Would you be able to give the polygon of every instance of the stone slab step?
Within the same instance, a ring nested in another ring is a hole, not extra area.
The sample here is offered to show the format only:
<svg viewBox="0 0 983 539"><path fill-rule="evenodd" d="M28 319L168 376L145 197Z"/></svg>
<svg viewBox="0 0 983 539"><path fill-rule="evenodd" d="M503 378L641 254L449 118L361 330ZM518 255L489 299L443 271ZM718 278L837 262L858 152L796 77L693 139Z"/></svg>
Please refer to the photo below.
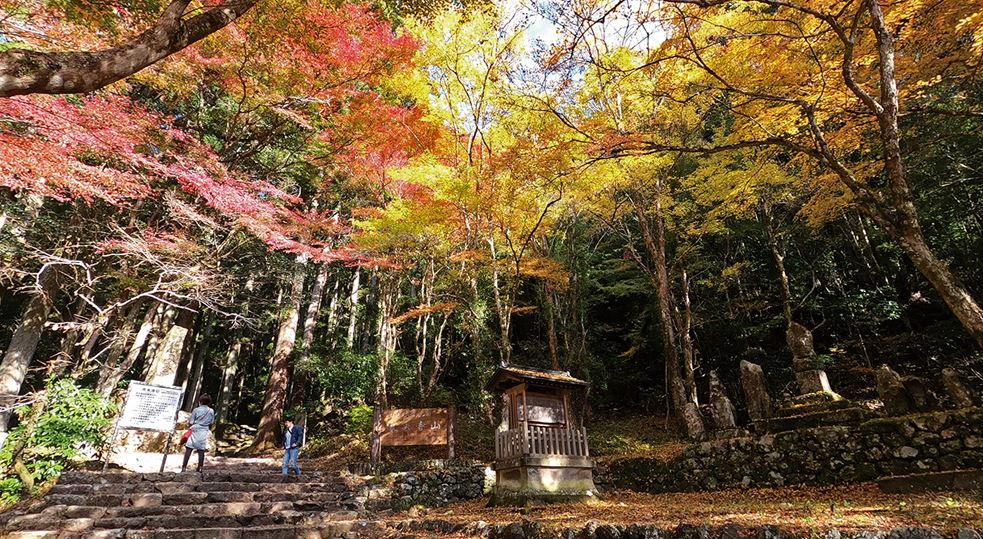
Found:
<svg viewBox="0 0 983 539"><path fill-rule="evenodd" d="M157 492L170 494L174 493L195 492L228 491L282 492L291 493L322 492L342 492L346 490L346 484L340 481L324 483L320 482L302 483L298 482L284 483L271 483L206 481L204 482L141 482L133 484L119 484L115 483L97 484L82 483L62 484L57 484L50 490L48 494L85 495L116 495L130 493L153 493Z"/></svg>
<svg viewBox="0 0 983 539"><path fill-rule="evenodd" d="M826 411L839 410L857 406L852 401L844 400L803 404L793 405L780 408L776 410L775 415L778 417L787 417Z"/></svg>
<svg viewBox="0 0 983 539"><path fill-rule="evenodd" d="M211 471L207 470L201 474L194 472L135 473L131 472L99 472L71 471L63 473L59 480L58 484L132 484L140 482L191 482L210 481L264 483L297 483L330 482L342 479L339 471L328 471L324 472L316 471L306 473L300 477L283 475L279 470L272 470L268 472L251 472Z"/></svg>
<svg viewBox="0 0 983 539"><path fill-rule="evenodd" d="M877 480L877 484L882 491L888 493L914 493L930 491L953 490L983 490L983 469L968 469L903 475L884 477Z"/></svg>
<svg viewBox="0 0 983 539"><path fill-rule="evenodd" d="M769 432L773 433L824 426L858 424L873 417L873 412L864 408L854 407L834 410L828 410L784 417L778 417L767 420L754 422L755 432Z"/></svg>
<svg viewBox="0 0 983 539"><path fill-rule="evenodd" d="M317 527L285 525L279 526L271 526L212 528L181 528L158 530L113 529L95 530L84 532L66 532L51 530L9 532L2 536L8 539L355 539L363 537L379 537L383 530L373 523L345 522L336 522Z"/></svg>

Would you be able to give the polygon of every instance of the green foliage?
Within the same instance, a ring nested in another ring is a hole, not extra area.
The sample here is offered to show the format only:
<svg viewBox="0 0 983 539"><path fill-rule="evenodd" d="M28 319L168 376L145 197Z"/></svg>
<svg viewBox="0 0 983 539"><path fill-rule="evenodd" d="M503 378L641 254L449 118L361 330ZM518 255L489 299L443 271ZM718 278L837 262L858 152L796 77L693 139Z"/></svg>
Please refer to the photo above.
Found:
<svg viewBox="0 0 983 539"><path fill-rule="evenodd" d="M366 405L358 405L349 410L345 426L345 433L350 435L367 434L371 432L373 427L373 408Z"/></svg>
<svg viewBox="0 0 983 539"><path fill-rule="evenodd" d="M94 390L79 387L68 378L49 383L45 407L26 442L21 458L25 465L36 481L45 481L53 478L84 456L86 452L92 452L104 445L117 406ZM24 436L27 425L21 424L10 432L9 438L0 451L0 468L9 469L14 457L12 452ZM20 479L7 477L0 485L0 499L8 501L23 494ZM23 421L30 411L31 407L23 407L17 411Z"/></svg>
<svg viewBox="0 0 983 539"><path fill-rule="evenodd" d="M325 390L325 396L327 403L342 408L355 404L369 402L375 392L375 382L378 366L378 357L374 354L362 354L347 350L338 356L332 356L312 355L311 360L305 365L301 366L304 372L310 373Z"/></svg>

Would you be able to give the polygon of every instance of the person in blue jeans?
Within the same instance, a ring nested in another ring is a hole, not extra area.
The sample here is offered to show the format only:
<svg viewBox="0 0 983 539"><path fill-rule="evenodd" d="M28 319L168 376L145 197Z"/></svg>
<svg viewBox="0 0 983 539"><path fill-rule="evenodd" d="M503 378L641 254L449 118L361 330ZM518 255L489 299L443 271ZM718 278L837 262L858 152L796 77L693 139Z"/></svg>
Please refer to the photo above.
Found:
<svg viewBox="0 0 983 539"><path fill-rule="evenodd" d="M304 441L304 432L302 427L294 424L292 418L285 419L284 446L285 452L284 454L282 471L283 475L289 475L289 468L292 464L297 476L301 476L301 470L297 461L299 453Z"/></svg>

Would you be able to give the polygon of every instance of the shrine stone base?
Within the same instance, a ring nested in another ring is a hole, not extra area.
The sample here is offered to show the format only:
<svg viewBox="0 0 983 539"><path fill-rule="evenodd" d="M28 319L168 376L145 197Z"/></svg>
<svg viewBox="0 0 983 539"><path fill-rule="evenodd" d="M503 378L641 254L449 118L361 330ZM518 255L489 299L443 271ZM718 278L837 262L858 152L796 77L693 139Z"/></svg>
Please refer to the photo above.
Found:
<svg viewBox="0 0 983 539"><path fill-rule="evenodd" d="M598 499L593 477L594 461L586 457L554 456L526 456L495 462L494 467L496 474L496 483L493 489L489 506L522 506L549 503L593 502Z"/></svg>

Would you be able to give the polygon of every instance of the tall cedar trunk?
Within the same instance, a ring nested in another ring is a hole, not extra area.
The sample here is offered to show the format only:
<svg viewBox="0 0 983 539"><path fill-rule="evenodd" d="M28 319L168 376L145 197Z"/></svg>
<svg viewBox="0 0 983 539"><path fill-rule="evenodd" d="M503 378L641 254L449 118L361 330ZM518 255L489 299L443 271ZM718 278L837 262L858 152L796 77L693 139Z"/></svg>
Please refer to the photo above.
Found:
<svg viewBox="0 0 983 539"><path fill-rule="evenodd" d="M388 407L388 386L387 382L388 368L395 351L398 335L398 327L392 322L398 290L398 277L386 274L379 279L379 298L378 340L379 366L377 375L376 404L384 408Z"/></svg>
<svg viewBox="0 0 983 539"><path fill-rule="evenodd" d="M681 273L683 302L684 307L681 334L683 357L683 381L688 400L698 405L699 401L695 378L695 351L692 336L692 313L688 272L683 268Z"/></svg>
<svg viewBox="0 0 983 539"><path fill-rule="evenodd" d="M416 369L416 381L418 394L422 396L425 392L423 377L424 366L428 353L429 322L431 318L431 314L428 309L432 306L433 292L433 285L436 278L433 259L431 259L429 264L424 273L421 283L420 295L423 300L421 305L428 310L423 316L417 318L416 347L417 356Z"/></svg>
<svg viewBox="0 0 983 539"><path fill-rule="evenodd" d="M240 336L236 334L224 360L222 378L219 393L216 400L216 422L221 428L221 424L228 423L228 414L235 385L238 366L238 362L242 347L242 341Z"/></svg>
<svg viewBox="0 0 983 539"><path fill-rule="evenodd" d="M117 314L115 310L109 310L101 313L90 323L90 327L82 343L82 349L79 360L72 373L72 378L77 380L85 375L93 356L96 345L105 333L107 328L114 324L117 320Z"/></svg>
<svg viewBox="0 0 983 539"><path fill-rule="evenodd" d="M55 274L49 270L43 273L40 278L40 288L33 292L20 321L12 336L0 366L0 406L7 407L18 395L43 331L44 327L53 305L53 297L57 288ZM11 412L0 412L0 432L6 432Z"/></svg>
<svg viewBox="0 0 983 539"><path fill-rule="evenodd" d="M307 309L305 314L299 352L294 368L292 398L290 404L291 408L302 408L309 386L309 375L297 373L297 368L307 363L314 337L314 332L320 311L325 285L327 281L329 268L326 264L319 264L314 284L311 288Z"/></svg>
<svg viewBox="0 0 983 539"><path fill-rule="evenodd" d="M62 338L59 350L47 363L53 367L52 376L55 378L63 377L74 364L75 352L81 332L81 330L77 321L83 318L85 311L91 306L79 297L74 303L72 311L61 318L61 322L71 324L71 329L67 330L65 334Z"/></svg>
<svg viewBox="0 0 983 539"><path fill-rule="evenodd" d="M290 371L290 359L296 339L300 308L307 269L307 257L299 256L297 260L289 296L287 303L283 309L268 380L260 419L256 435L251 447L252 451L272 449L276 444L277 433L283 416Z"/></svg>
<svg viewBox="0 0 983 539"><path fill-rule="evenodd" d="M50 94L87 93L121 80L173 54L223 28L237 19L256 4L258 0L242 0L225 2L204 10L186 20L183 16L190 0L172 0L154 26L126 42L108 49L92 52L45 52L16 48L0 52L0 97L38 93Z"/></svg>
<svg viewBox="0 0 983 539"><path fill-rule="evenodd" d="M339 317L340 289L341 278L336 273L333 280L331 299L329 303L328 310L326 333L329 337L330 341L330 345L333 350L336 347L338 339L337 334L337 329Z"/></svg>
<svg viewBox="0 0 983 539"><path fill-rule="evenodd" d="M206 317L203 311L199 311L194 317L194 321L185 337L181 348L180 359L177 366L175 380L175 384L186 390L188 386L189 377L193 369L193 365L197 352L203 327ZM187 405L192 395L186 391L185 405Z"/></svg>
<svg viewBox="0 0 983 539"><path fill-rule="evenodd" d="M543 288L543 294L547 326L547 339L548 349L551 365L554 370L561 370L558 347L559 349L556 326L556 302L554 298L554 292L544 285Z"/></svg>
<svg viewBox="0 0 983 539"><path fill-rule="evenodd" d="M135 364L154 326L155 320L164 315L162 305L153 301L147 309L140 327L127 355L121 363L109 365L101 371L96 386L96 390L105 396L109 396L122 378ZM121 345L125 347L125 342Z"/></svg>
<svg viewBox="0 0 983 539"><path fill-rule="evenodd" d="M129 304L119 326L116 332L112 337L112 342L107 353L103 368L99 370L101 379L104 373L108 371L113 371L117 369L121 357L133 334L134 326L135 321L147 299L142 297Z"/></svg>
<svg viewBox="0 0 983 539"><path fill-rule="evenodd" d="M511 308L511 301L508 291L503 289L497 263L497 251L493 234L488 241L491 255L492 275L492 284L497 316L499 324L499 345L501 364L510 364L512 347L510 338Z"/></svg>
<svg viewBox="0 0 983 539"><path fill-rule="evenodd" d="M347 345L350 350L355 348L355 337L358 318L358 312L360 289L360 281L361 273L360 268L356 268L353 276L351 290L349 298L349 303L350 315L347 336Z"/></svg>
<svg viewBox="0 0 983 539"><path fill-rule="evenodd" d="M666 255L664 223L663 225L660 193L657 192L654 206L655 214L651 221L646 213L642 200L632 200L634 210L639 223L645 245L654 266L653 274L655 279L657 300L659 308L665 366L667 388L673 409L680 414L686 401L685 390L681 379L679 361L676 345L676 336L672 321L672 303Z"/></svg>
<svg viewBox="0 0 983 539"><path fill-rule="evenodd" d="M194 408L201 393L201 388L204 369L208 354L213 327L206 314L203 318L201 333L194 351L194 355L189 372L189 376L184 385L186 398L184 405L184 409L189 412Z"/></svg>

